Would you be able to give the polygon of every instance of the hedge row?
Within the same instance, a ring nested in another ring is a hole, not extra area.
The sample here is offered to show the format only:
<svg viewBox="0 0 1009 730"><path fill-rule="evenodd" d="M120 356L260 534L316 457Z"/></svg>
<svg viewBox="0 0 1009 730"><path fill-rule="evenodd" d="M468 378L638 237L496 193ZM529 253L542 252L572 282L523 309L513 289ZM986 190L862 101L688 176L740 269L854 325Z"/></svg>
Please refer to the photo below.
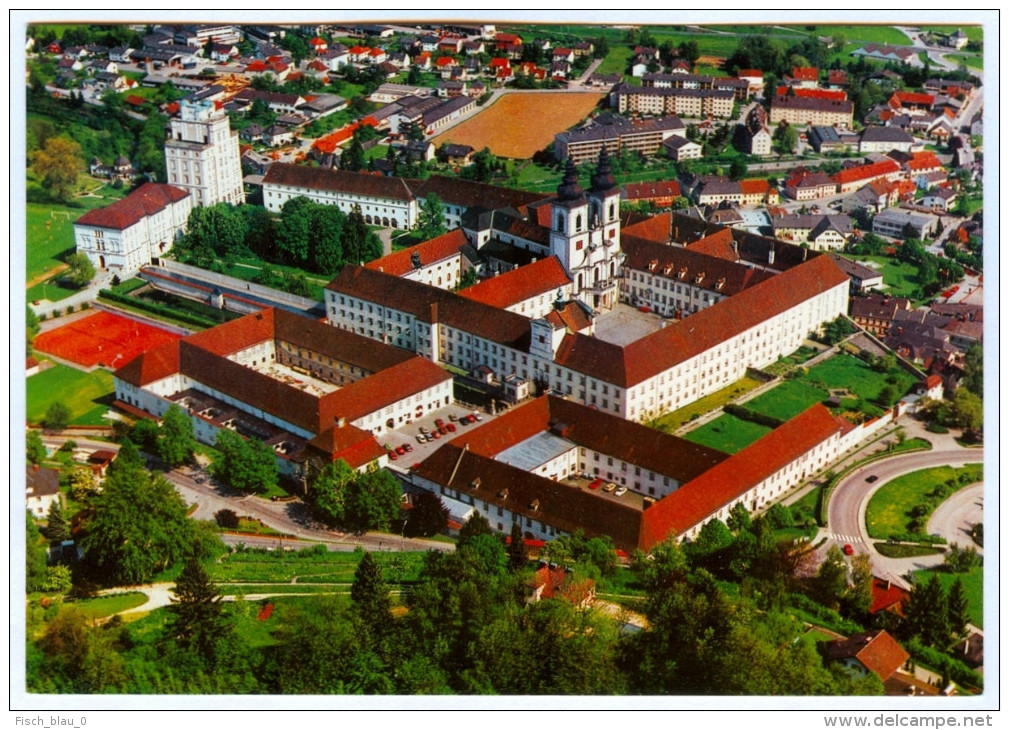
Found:
<svg viewBox="0 0 1009 730"><path fill-rule="evenodd" d="M784 424L784 420L751 410L738 404L728 403L722 409L729 414L744 420L752 422L775 429Z"/></svg>
<svg viewBox="0 0 1009 730"><path fill-rule="evenodd" d="M964 663L937 649L923 645L918 639L914 638L905 642L904 646L916 663L922 664L933 670L947 673L951 679L962 686L983 689L983 677Z"/></svg>
<svg viewBox="0 0 1009 730"><path fill-rule="evenodd" d="M137 309L151 313L161 315L188 324L204 328L214 326L220 323L207 317L203 317L190 313L183 312L169 307L118 294L107 289L102 289L99 293L100 298L119 303Z"/></svg>

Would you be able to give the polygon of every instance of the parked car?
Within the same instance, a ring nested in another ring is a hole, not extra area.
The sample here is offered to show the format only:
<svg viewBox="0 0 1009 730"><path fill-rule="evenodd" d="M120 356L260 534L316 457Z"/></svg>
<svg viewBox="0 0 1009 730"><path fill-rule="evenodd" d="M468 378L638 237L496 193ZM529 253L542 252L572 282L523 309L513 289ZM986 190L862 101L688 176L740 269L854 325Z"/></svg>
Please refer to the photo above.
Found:
<svg viewBox="0 0 1009 730"><path fill-rule="evenodd" d="M876 475L871 475L866 478L866 482L870 483L874 483L876 480L877 482L878 476Z"/></svg>
<svg viewBox="0 0 1009 730"><path fill-rule="evenodd" d="M600 488L604 484L604 480L600 478L595 478L587 487L591 490L595 490Z"/></svg>
<svg viewBox="0 0 1009 730"><path fill-rule="evenodd" d="M416 437L417 442L420 443L426 443L427 439L425 435L423 434L418 434Z"/></svg>
<svg viewBox="0 0 1009 730"><path fill-rule="evenodd" d="M445 427L449 432L456 432L457 429L454 423L449 423L445 425Z"/></svg>
<svg viewBox="0 0 1009 730"><path fill-rule="evenodd" d="M405 447L402 445L396 447L395 452L398 455L402 455L407 452L406 451Z"/></svg>
<svg viewBox="0 0 1009 730"><path fill-rule="evenodd" d="M482 421L482 415L477 412L474 411L471 415L477 421Z"/></svg>
<svg viewBox="0 0 1009 730"><path fill-rule="evenodd" d="M440 418L436 418L438 419L435 419L435 425L440 428L444 425L444 420Z"/></svg>
<svg viewBox="0 0 1009 730"><path fill-rule="evenodd" d="M844 554L849 556L854 555L855 552L853 546L850 544L845 544L843 547Z"/></svg>
<svg viewBox="0 0 1009 730"><path fill-rule="evenodd" d="M610 493L616 490L617 485L611 482L605 484L602 488L604 492Z"/></svg>
<svg viewBox="0 0 1009 730"><path fill-rule="evenodd" d="M457 415L453 413L449 415L449 419L451 422L455 422L459 420Z"/></svg>
<svg viewBox="0 0 1009 730"><path fill-rule="evenodd" d="M435 431L431 433L431 437L433 437L433 439L440 439L441 435L438 431Z"/></svg>
<svg viewBox="0 0 1009 730"><path fill-rule="evenodd" d="M405 443L402 448L407 452L412 452L413 450L412 445L408 443Z"/></svg>
<svg viewBox="0 0 1009 730"><path fill-rule="evenodd" d="M391 450L387 452L389 459L394 461L398 458L396 452L392 450Z"/></svg>
<svg viewBox="0 0 1009 730"><path fill-rule="evenodd" d="M615 490L614 495L618 497L623 496L628 490L629 489L625 486L620 486Z"/></svg>

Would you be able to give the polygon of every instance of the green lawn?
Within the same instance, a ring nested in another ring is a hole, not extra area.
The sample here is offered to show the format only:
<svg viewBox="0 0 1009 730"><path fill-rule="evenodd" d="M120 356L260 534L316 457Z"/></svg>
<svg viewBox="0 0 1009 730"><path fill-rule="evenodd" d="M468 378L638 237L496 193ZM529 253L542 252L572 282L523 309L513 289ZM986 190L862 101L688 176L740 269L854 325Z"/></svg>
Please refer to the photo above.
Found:
<svg viewBox="0 0 1009 730"><path fill-rule="evenodd" d="M666 432L673 432L694 418L709 412L758 387L763 383L758 380L747 376L724 388L695 401L687 406L663 415L648 424L650 426Z"/></svg>
<svg viewBox="0 0 1009 730"><path fill-rule="evenodd" d="M959 64L963 64L972 69L979 70L983 70L983 55L965 54L950 54L942 56L944 59Z"/></svg>
<svg viewBox="0 0 1009 730"><path fill-rule="evenodd" d="M983 26L977 25L966 25L962 26L952 25L923 25L919 27L921 31L936 32L946 34L950 34L954 32L959 28L972 41L982 41L984 31Z"/></svg>
<svg viewBox="0 0 1009 730"><path fill-rule="evenodd" d="M719 417L696 429L685 434L685 439L728 453L733 454L753 443L771 431L769 427L743 420L730 414L724 414Z"/></svg>
<svg viewBox="0 0 1009 730"><path fill-rule="evenodd" d="M807 383L835 389L846 388L857 396L866 400L874 400L888 383L887 379L891 376L897 378L894 386L901 395L905 394L915 382L914 376L899 367L888 373L877 372L861 360L845 353L841 353L810 368L802 380Z"/></svg>
<svg viewBox="0 0 1009 730"><path fill-rule="evenodd" d="M62 401L71 412L71 423L81 425L109 425L102 417L108 409L114 391L112 375L107 371L99 369L86 373L61 364L56 365L27 379L26 415L29 422L39 423L52 403Z"/></svg>
<svg viewBox="0 0 1009 730"><path fill-rule="evenodd" d="M894 296L911 297L921 288L917 267L913 264L900 262L887 256L859 256L857 261L882 273L886 292Z"/></svg>
<svg viewBox="0 0 1009 730"><path fill-rule="evenodd" d="M213 579L221 583L278 582L288 583L297 576L299 583L351 583L362 554L350 552L328 552L321 554L302 551L266 553L243 552L223 556L222 561L206 566ZM390 582L416 580L425 553L373 553L377 562L386 569L386 579ZM397 560L403 565L402 573L398 576L393 566ZM247 592L268 592L249 586Z"/></svg>
<svg viewBox="0 0 1009 730"><path fill-rule="evenodd" d="M973 464L957 469L950 467L937 467L921 470L900 476L886 484L873 495L867 507L866 524L870 537L874 539L886 539L895 534L903 534L911 532L908 525L911 520L909 513L917 505L927 505L928 501L927 495L950 479L957 479L960 474L968 474L971 480L956 485L950 493L962 486L979 481L983 478L983 465ZM919 519L922 525L926 524L931 511Z"/></svg>
<svg viewBox="0 0 1009 730"><path fill-rule="evenodd" d="M786 381L746 403L745 407L756 412L784 420L788 420L797 415L816 403L822 402L829 397L829 393L822 389L796 380Z"/></svg>
<svg viewBox="0 0 1009 730"><path fill-rule="evenodd" d="M821 25L815 27L815 33L820 36L831 37L841 33L848 43L854 43L858 45L863 45L868 43L885 44L899 46L907 46L912 44L910 38L902 32L891 26L879 25Z"/></svg>
<svg viewBox="0 0 1009 730"><path fill-rule="evenodd" d="M76 601L70 604L82 612L90 619L94 620L111 616L121 611L143 605L149 600L143 593L135 592L123 593Z"/></svg>
<svg viewBox="0 0 1009 730"><path fill-rule="evenodd" d="M915 580L919 583L924 583L931 579L932 574L939 576L939 581L947 592L958 576L961 580L968 600L968 621L982 629L984 616L983 607L984 590L983 567L976 567L967 573L956 574L937 570L920 570L915 572Z"/></svg>
<svg viewBox="0 0 1009 730"><path fill-rule="evenodd" d="M309 272L300 268L264 262L260 259L253 257L239 259L233 266L224 268L223 274L247 281L254 281L264 265L268 265L272 268L281 271L297 274L304 274L312 290L312 297L321 301L324 297L324 287L333 277L327 277L314 272ZM220 264L224 265L223 260L217 260Z"/></svg>
<svg viewBox="0 0 1009 730"><path fill-rule="evenodd" d="M884 542L878 542L873 544L877 552L886 557L893 558L906 558L933 555L937 554L942 551L938 548L923 545L915 544L891 544Z"/></svg>
<svg viewBox="0 0 1009 730"><path fill-rule="evenodd" d="M600 75L619 74L625 73L633 53L633 49L625 45L611 45L606 57L597 69L595 73Z"/></svg>

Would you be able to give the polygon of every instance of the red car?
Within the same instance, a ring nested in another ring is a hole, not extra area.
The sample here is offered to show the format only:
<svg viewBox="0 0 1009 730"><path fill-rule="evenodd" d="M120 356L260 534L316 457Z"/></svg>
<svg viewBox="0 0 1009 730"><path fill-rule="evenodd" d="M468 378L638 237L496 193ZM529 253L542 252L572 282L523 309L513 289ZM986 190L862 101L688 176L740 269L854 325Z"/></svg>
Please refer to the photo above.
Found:
<svg viewBox="0 0 1009 730"><path fill-rule="evenodd" d="M395 452L398 455L402 455L406 453L406 447L403 445L401 445L396 447Z"/></svg>
<svg viewBox="0 0 1009 730"><path fill-rule="evenodd" d="M436 419L435 420L435 425L440 428L444 425L444 420L440 418Z"/></svg>
<svg viewBox="0 0 1009 730"><path fill-rule="evenodd" d="M588 486L589 490L594 490L598 489L605 483L603 479L597 478L591 482Z"/></svg>
<svg viewBox="0 0 1009 730"><path fill-rule="evenodd" d="M387 452L387 453L390 460L395 460L398 458L396 452L392 450L391 450Z"/></svg>
<svg viewBox="0 0 1009 730"><path fill-rule="evenodd" d="M854 555L855 552L853 546L850 544L845 544L843 547L844 554L849 556Z"/></svg>
<svg viewBox="0 0 1009 730"><path fill-rule="evenodd" d="M449 432L456 432L456 428L455 424L451 423L449 423L445 425L445 427Z"/></svg>
<svg viewBox="0 0 1009 730"><path fill-rule="evenodd" d="M438 431L433 431L431 435L432 435L434 439L440 439L441 435Z"/></svg>

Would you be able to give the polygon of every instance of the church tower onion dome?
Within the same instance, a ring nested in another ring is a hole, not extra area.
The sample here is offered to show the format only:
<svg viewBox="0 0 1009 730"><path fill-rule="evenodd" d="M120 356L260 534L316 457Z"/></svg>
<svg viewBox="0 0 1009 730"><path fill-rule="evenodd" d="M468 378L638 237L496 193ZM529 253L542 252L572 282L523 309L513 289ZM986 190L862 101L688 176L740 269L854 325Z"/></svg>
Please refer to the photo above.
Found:
<svg viewBox="0 0 1009 730"><path fill-rule="evenodd" d="M591 190L595 192L604 192L615 187L615 180L612 173L612 168L607 150L604 146L600 152L598 160L597 170L591 179Z"/></svg>
<svg viewBox="0 0 1009 730"><path fill-rule="evenodd" d="M557 197L559 202L570 203L579 202L584 203L584 194L582 189L578 182L578 172L572 158L567 159L565 174L562 182L558 188Z"/></svg>

